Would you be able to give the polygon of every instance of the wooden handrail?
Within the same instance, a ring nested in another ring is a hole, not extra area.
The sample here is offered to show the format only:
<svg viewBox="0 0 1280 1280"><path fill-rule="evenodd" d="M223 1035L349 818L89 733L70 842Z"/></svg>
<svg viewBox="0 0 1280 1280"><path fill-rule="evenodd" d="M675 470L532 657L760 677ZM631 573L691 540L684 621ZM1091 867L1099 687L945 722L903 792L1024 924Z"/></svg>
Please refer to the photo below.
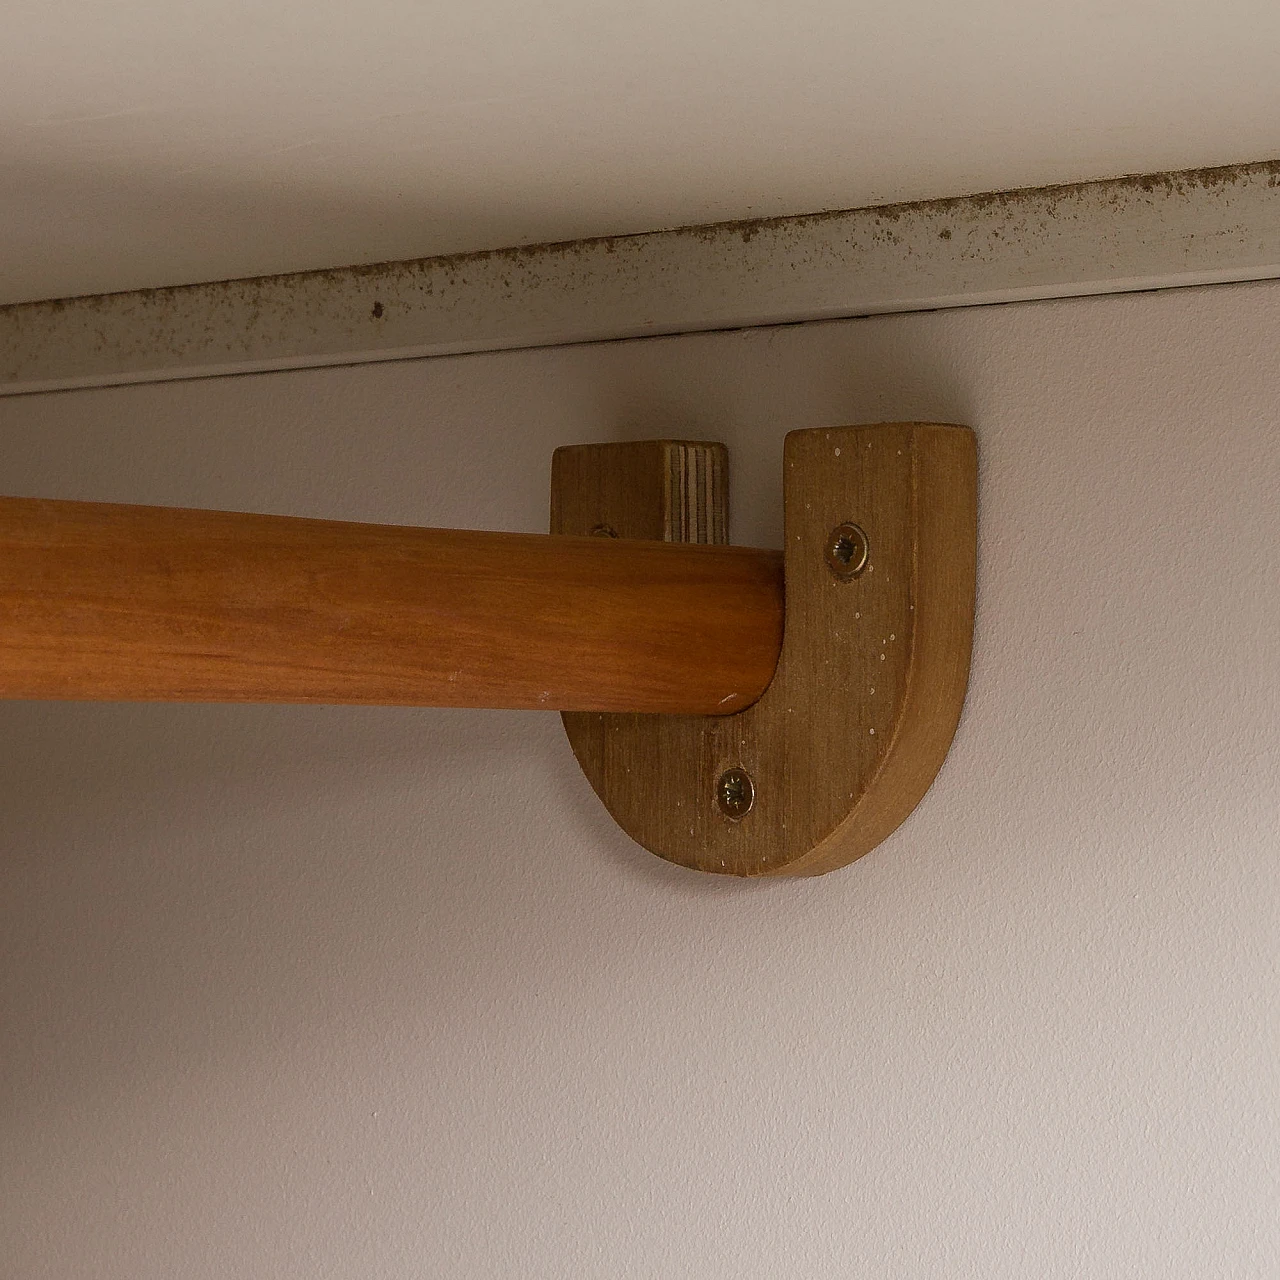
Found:
<svg viewBox="0 0 1280 1280"><path fill-rule="evenodd" d="M758 698L773 676L782 640L783 567L779 553L730 547L383 526L222 512L6 498L0 500L0 698L392 704L711 714L736 712Z"/></svg>

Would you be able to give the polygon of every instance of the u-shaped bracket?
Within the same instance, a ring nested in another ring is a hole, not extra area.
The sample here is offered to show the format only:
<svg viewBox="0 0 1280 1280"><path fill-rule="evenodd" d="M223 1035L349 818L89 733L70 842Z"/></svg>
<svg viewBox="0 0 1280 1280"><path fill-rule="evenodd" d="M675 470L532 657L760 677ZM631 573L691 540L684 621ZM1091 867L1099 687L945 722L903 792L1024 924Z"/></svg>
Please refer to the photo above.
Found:
<svg viewBox="0 0 1280 1280"><path fill-rule="evenodd" d="M949 749L964 703L972 646L976 552L976 444L970 429L949 425L906 423L798 431L787 435L784 454L785 630L779 665L766 692L746 710L720 718L567 712L563 721L578 761L614 819L640 844L669 861L703 871L744 876L820 874L845 865L871 850L901 824L927 792ZM695 542L727 542L727 457L723 444L656 441L558 449L553 466L552 532Z"/></svg>

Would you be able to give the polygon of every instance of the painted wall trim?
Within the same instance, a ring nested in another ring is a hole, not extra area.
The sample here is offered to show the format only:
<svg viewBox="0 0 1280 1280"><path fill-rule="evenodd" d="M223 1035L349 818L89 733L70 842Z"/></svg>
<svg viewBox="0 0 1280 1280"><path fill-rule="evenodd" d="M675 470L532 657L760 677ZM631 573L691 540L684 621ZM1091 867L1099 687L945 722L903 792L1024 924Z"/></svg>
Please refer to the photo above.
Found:
<svg viewBox="0 0 1280 1280"><path fill-rule="evenodd" d="M1243 165L538 246L385 264L20 304L0 308L0 395L605 340L811 320L1280 277L1280 160Z"/></svg>

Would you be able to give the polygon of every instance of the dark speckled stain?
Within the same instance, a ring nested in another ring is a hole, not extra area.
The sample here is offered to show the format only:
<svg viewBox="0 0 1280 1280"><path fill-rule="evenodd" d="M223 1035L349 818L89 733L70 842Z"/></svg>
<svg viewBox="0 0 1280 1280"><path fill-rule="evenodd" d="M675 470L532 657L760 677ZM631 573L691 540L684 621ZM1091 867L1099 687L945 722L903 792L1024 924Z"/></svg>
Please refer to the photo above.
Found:
<svg viewBox="0 0 1280 1280"><path fill-rule="evenodd" d="M69 306L92 311L113 311L122 303L164 313L183 299L207 293L224 315L230 307L259 308L267 296L278 307L280 293L304 290L306 307L324 311L326 293L345 301L354 281L365 279L391 289L410 286L430 297L438 285L466 286L468 268L496 260L520 273L536 272L555 260L578 259L602 250L611 254L657 236L680 237L718 245L730 234L746 245L759 235L773 240L781 252L795 235L848 215L855 210L833 210L805 215L791 215L671 228L667 230L599 237L419 259L335 268L16 304L0 308L12 323L28 317L36 324ZM1266 181L1269 188L1280 187L1280 159L1208 168L1151 174L867 207L878 225L878 234L892 244L900 239L890 228L906 215L962 225L987 209L1000 208L1011 214L1034 211L1041 231L1048 230L1048 220L1072 216L1071 204L1081 198L1101 195L1116 207L1161 192L1180 194ZM373 302L371 318L380 320L386 312L382 301ZM954 238L951 225L937 230L942 241ZM189 337L175 347L175 354L183 354L191 345Z"/></svg>

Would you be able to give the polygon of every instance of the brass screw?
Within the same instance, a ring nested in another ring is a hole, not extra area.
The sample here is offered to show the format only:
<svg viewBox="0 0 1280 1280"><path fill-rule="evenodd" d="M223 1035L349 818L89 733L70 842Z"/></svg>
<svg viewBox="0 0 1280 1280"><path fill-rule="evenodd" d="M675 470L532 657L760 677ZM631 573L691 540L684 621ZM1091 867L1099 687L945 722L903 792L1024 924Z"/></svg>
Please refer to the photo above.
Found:
<svg viewBox="0 0 1280 1280"><path fill-rule="evenodd" d="M856 523L845 522L833 529L827 541L826 550L827 563L835 575L843 580L857 577L866 569L869 559L869 542L865 533Z"/></svg>
<svg viewBox="0 0 1280 1280"><path fill-rule="evenodd" d="M754 785L750 776L745 770L739 767L734 767L725 771L718 780L716 787L716 797L719 808L728 817L735 820L742 818L752 809L755 797Z"/></svg>

